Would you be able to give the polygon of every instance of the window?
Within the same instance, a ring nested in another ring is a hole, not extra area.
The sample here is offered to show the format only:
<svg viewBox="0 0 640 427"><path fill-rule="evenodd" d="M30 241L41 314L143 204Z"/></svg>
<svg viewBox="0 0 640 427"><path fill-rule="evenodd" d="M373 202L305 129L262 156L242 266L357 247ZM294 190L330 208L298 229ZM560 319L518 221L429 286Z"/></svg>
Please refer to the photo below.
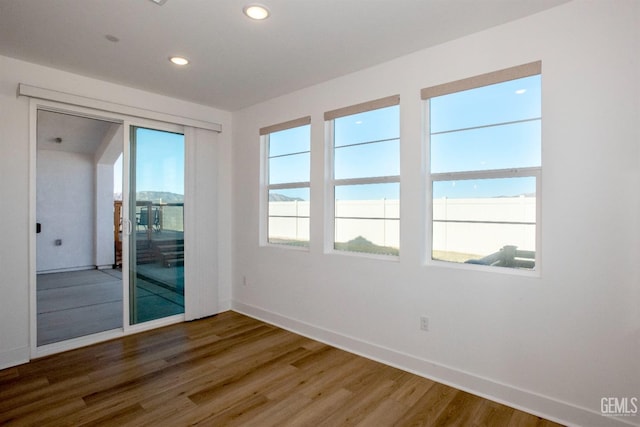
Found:
<svg viewBox="0 0 640 427"><path fill-rule="evenodd" d="M541 164L541 62L537 62L422 90L422 98L427 101L428 136L430 148L430 171L432 195L432 259L445 261L535 270L539 253L539 195Z"/></svg>
<svg viewBox="0 0 640 427"><path fill-rule="evenodd" d="M385 255L399 255L399 224L400 220L399 203L400 182L399 151L400 135L399 112L399 96L393 96L325 113L325 119L328 123L330 139L330 156L333 168L332 184L334 219L334 231L333 248L337 250Z"/></svg>
<svg viewBox="0 0 640 427"><path fill-rule="evenodd" d="M266 154L265 168L266 172L266 194L267 242L273 244L308 247L310 230L310 116L260 129Z"/></svg>

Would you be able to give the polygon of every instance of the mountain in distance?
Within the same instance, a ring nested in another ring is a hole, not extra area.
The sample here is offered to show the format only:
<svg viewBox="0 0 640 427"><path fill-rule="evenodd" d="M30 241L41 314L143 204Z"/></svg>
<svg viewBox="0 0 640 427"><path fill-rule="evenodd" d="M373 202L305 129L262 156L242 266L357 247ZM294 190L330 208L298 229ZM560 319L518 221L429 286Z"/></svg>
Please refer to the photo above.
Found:
<svg viewBox="0 0 640 427"><path fill-rule="evenodd" d="M149 191L140 191L136 193L136 199L139 201L151 201L155 203L184 203L184 195L169 192Z"/></svg>
<svg viewBox="0 0 640 427"><path fill-rule="evenodd" d="M534 197L537 195L534 193L520 193L522 194L509 195L505 195L495 196L492 198L512 198L525 197L529 198Z"/></svg>
<svg viewBox="0 0 640 427"><path fill-rule="evenodd" d="M136 193L136 197L137 201L150 201L154 203L184 203L184 195L169 192L151 191L141 191ZM114 200L122 200L122 193L114 193Z"/></svg>
<svg viewBox="0 0 640 427"><path fill-rule="evenodd" d="M273 201L277 202L282 201L304 201L304 199L300 198L294 198L290 197L277 193L270 193L269 196L269 201Z"/></svg>

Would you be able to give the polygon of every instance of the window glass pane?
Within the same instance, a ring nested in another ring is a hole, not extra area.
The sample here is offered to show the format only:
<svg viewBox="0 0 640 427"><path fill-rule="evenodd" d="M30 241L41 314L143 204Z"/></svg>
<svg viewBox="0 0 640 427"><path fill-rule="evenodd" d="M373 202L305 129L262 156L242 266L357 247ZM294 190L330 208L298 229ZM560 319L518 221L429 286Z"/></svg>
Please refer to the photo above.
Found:
<svg viewBox="0 0 640 427"><path fill-rule="evenodd" d="M310 222L309 218L301 218L295 217L291 218L285 217L269 217L268 223L269 233L268 242L272 244L307 247L309 246L309 226Z"/></svg>
<svg viewBox="0 0 640 427"><path fill-rule="evenodd" d="M393 106L339 118L334 120L334 180L365 178L370 180L371 184L353 185L335 185L335 225L334 248L340 250L389 255L399 255L399 183L374 183L378 177L399 176L399 106Z"/></svg>
<svg viewBox="0 0 640 427"><path fill-rule="evenodd" d="M399 183L383 183L379 184L347 185L335 186L335 196L336 216L349 217L399 218ZM354 206L359 205L367 207L363 209L354 210L354 208L343 209L342 206L348 206L350 202L355 202ZM392 209L389 207L396 206Z"/></svg>
<svg viewBox="0 0 640 427"><path fill-rule="evenodd" d="M399 175L399 139L394 140L354 146L339 147L335 149L334 168L335 179L340 179L370 177L393 176Z"/></svg>
<svg viewBox="0 0 640 427"><path fill-rule="evenodd" d="M310 206L309 204L310 188L296 188L294 189L278 189L269 191L268 219L268 239L269 243L302 246L308 246L309 238L309 226Z"/></svg>
<svg viewBox="0 0 640 427"><path fill-rule="evenodd" d="M523 268L534 268L536 229L536 212L535 177L518 178L491 179L460 181L439 181L433 183L433 259L449 261Z"/></svg>
<svg viewBox="0 0 640 427"><path fill-rule="evenodd" d="M269 157L277 156L285 154L304 152L310 151L310 125L306 125L269 134Z"/></svg>
<svg viewBox="0 0 640 427"><path fill-rule="evenodd" d="M338 118L334 120L334 146L337 147L365 142L399 138L400 134L399 129L399 106L393 106Z"/></svg>
<svg viewBox="0 0 640 427"><path fill-rule="evenodd" d="M275 184L299 182L308 182L310 178L310 153L303 153L271 158L269 160L269 184Z"/></svg>
<svg viewBox="0 0 640 427"><path fill-rule="evenodd" d="M537 118L541 117L541 76L537 75L450 94L430 99L430 132L434 133L500 123Z"/></svg>
<svg viewBox="0 0 640 427"><path fill-rule="evenodd" d="M338 250L385 255L399 255L399 219L392 220L336 218L335 223L335 241L334 248Z"/></svg>
<svg viewBox="0 0 640 427"><path fill-rule="evenodd" d="M183 135L159 130L131 127L130 210L129 219L134 224L129 241L130 246L129 251L129 302L130 324L136 324L184 313L184 288L185 284L184 269L185 258L184 219L184 193L185 143Z"/></svg>
<svg viewBox="0 0 640 427"><path fill-rule="evenodd" d="M439 134L431 136L431 172L435 173L532 167L540 166L541 160L541 120L532 121Z"/></svg>
<svg viewBox="0 0 640 427"><path fill-rule="evenodd" d="M531 269L535 268L535 224L521 224L459 223L434 222L433 233L433 246L432 259L452 262L506 267ZM468 238L473 235L473 239Z"/></svg>
<svg viewBox="0 0 640 427"><path fill-rule="evenodd" d="M300 202L304 201L309 202L310 190L307 186L306 188L275 189L269 191L269 202L291 202L296 201Z"/></svg>
<svg viewBox="0 0 640 427"><path fill-rule="evenodd" d="M492 198L499 198L523 196L535 196L536 188L536 177L515 177L513 178L479 179L471 180L459 180L437 181L433 181L433 199L447 198L451 199Z"/></svg>
<svg viewBox="0 0 640 427"><path fill-rule="evenodd" d="M267 239L268 243L298 246L309 246L309 201L310 191L309 187L296 188L270 189L268 193L267 220ZM310 179L310 124L268 134L268 185L303 183L308 183Z"/></svg>
<svg viewBox="0 0 640 427"><path fill-rule="evenodd" d="M335 249L341 250L392 255L397 255L399 251L399 183L386 183L384 184L349 185L335 187Z"/></svg>

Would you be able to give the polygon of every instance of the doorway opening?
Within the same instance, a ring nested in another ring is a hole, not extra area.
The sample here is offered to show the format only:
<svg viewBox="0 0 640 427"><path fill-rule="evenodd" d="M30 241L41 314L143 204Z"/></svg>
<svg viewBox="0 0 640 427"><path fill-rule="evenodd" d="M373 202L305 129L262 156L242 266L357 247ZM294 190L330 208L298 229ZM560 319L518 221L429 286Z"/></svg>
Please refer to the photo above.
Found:
<svg viewBox="0 0 640 427"><path fill-rule="evenodd" d="M116 329L123 329L123 297L122 272L117 267L115 255L114 198L123 190L114 188L115 165L123 150L123 124L46 110L37 110L36 173L36 279L37 347Z"/></svg>

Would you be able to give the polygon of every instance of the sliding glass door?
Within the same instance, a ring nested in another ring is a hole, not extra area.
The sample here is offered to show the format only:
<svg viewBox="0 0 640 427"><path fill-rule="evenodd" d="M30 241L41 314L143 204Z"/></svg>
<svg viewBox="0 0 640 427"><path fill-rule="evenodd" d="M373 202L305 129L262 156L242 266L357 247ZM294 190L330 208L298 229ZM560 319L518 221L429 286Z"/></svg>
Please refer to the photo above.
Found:
<svg viewBox="0 0 640 427"><path fill-rule="evenodd" d="M130 324L136 324L184 313L184 181L185 147L183 134L132 126L130 134L129 217L131 224L131 233L129 237L129 286Z"/></svg>

